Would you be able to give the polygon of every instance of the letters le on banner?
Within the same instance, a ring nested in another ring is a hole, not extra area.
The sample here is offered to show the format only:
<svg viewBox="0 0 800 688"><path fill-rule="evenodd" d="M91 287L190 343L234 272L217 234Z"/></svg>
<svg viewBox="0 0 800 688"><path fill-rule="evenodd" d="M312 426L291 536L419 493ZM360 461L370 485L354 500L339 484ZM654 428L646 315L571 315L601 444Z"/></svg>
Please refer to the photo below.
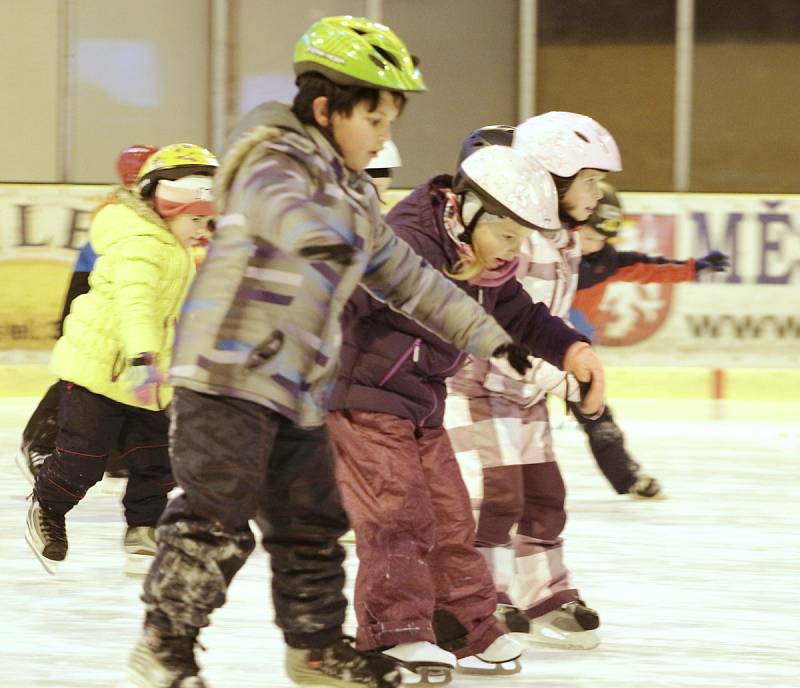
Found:
<svg viewBox="0 0 800 688"><path fill-rule="evenodd" d="M91 212L107 194L109 187L101 186L39 185L11 184L0 186L0 281L5 287L0 293L0 349L51 349L58 332L58 321L73 265L78 251L87 240Z"/></svg>

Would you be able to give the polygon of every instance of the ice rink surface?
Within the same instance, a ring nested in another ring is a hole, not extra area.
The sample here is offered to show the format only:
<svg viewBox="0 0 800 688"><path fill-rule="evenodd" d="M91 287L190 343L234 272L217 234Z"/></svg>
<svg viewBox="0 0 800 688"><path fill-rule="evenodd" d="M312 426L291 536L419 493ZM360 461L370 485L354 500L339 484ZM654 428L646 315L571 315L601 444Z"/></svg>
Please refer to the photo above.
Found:
<svg viewBox="0 0 800 688"><path fill-rule="evenodd" d="M800 687L800 626L798 608L800 570L800 402L629 402L612 405L634 456L662 482L670 498L662 501L634 501L614 495L594 466L580 430L566 427L555 431L558 455L569 491L566 555L576 583L588 604L600 611L602 644L595 650L581 652L533 647L524 654L523 673L509 678L454 677L452 687L525 686L540 688L746 687L789 688ZM0 470L2 591L0 657L0 688L104 688L123 685L125 658L139 634L142 617L139 580L124 577L121 544L123 530L118 481L105 480L66 518L71 551L58 576L48 576L25 544L23 535L28 485L12 463L21 430L36 399L0 398ZM227 602L200 637L207 650L198 654L208 682L214 688L279 688L291 685L283 672L283 642L272 621L266 556L257 550L234 581ZM348 545L348 577L352 585L356 563L352 545Z"/></svg>

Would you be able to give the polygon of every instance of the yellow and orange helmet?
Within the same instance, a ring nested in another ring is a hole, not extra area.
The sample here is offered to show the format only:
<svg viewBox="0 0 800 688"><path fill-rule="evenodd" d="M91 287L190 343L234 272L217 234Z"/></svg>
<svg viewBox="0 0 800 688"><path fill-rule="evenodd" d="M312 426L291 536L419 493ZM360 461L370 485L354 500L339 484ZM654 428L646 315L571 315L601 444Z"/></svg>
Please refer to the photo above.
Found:
<svg viewBox="0 0 800 688"><path fill-rule="evenodd" d="M154 153L146 160L139 171L137 182L137 187L142 197L148 197L152 195L159 180L169 180L173 181L191 175L206 175L213 176L218 166L217 158L208 150L198 145L186 143L179 143L165 146Z"/></svg>

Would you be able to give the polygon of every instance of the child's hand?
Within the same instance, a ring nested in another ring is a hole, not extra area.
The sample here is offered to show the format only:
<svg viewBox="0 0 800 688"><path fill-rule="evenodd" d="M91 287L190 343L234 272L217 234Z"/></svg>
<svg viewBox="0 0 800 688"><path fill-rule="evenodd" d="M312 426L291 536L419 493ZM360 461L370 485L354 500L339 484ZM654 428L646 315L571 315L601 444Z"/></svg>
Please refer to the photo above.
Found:
<svg viewBox="0 0 800 688"><path fill-rule="evenodd" d="M706 270L713 272L723 272L730 267L730 257L717 250L713 250L708 254L700 258L696 259L695 266L695 270L696 274Z"/></svg>
<svg viewBox="0 0 800 688"><path fill-rule="evenodd" d="M128 365L124 374L126 387L141 405L155 405L158 400L158 386L167 381L164 373L157 367L155 354L147 352L128 360Z"/></svg>
<svg viewBox="0 0 800 688"><path fill-rule="evenodd" d="M358 252L354 246L345 243L339 244L329 244L303 247L299 252L301 256L314 260L331 261L346 266L352 265Z"/></svg>
<svg viewBox="0 0 800 688"><path fill-rule="evenodd" d="M591 417L600 414L604 408L605 383L604 370L601 362L590 345L584 342L577 342L568 349L564 359L564 370L573 374L581 385L581 401L578 407L583 414Z"/></svg>

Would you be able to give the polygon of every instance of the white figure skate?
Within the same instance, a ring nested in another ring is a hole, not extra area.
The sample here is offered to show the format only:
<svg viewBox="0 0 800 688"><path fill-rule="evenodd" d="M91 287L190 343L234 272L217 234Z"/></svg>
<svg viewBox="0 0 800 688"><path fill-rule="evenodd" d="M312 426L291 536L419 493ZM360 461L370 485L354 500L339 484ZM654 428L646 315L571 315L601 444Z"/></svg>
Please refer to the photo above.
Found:
<svg viewBox="0 0 800 688"><path fill-rule="evenodd" d="M419 642L403 643L383 651L384 654L396 660L404 671L403 680L403 685L428 686L443 686L450 683L452 671L456 668L457 660L453 654L427 641L417 641ZM420 677L417 682L412 679L416 676Z"/></svg>
<svg viewBox="0 0 800 688"><path fill-rule="evenodd" d="M462 674L493 676L506 676L516 674L521 671L521 665L519 659L523 651L523 647L509 635L501 635L490 646L483 651L472 656L458 660L456 671Z"/></svg>
<svg viewBox="0 0 800 688"><path fill-rule="evenodd" d="M518 609L512 606L504 605L498 606L495 616L508 630L512 637L523 643L541 644L568 649L592 649L601 643L595 629L599 627L600 621L596 611L586 606L580 599L563 605L559 608L534 619L530 620Z"/></svg>

